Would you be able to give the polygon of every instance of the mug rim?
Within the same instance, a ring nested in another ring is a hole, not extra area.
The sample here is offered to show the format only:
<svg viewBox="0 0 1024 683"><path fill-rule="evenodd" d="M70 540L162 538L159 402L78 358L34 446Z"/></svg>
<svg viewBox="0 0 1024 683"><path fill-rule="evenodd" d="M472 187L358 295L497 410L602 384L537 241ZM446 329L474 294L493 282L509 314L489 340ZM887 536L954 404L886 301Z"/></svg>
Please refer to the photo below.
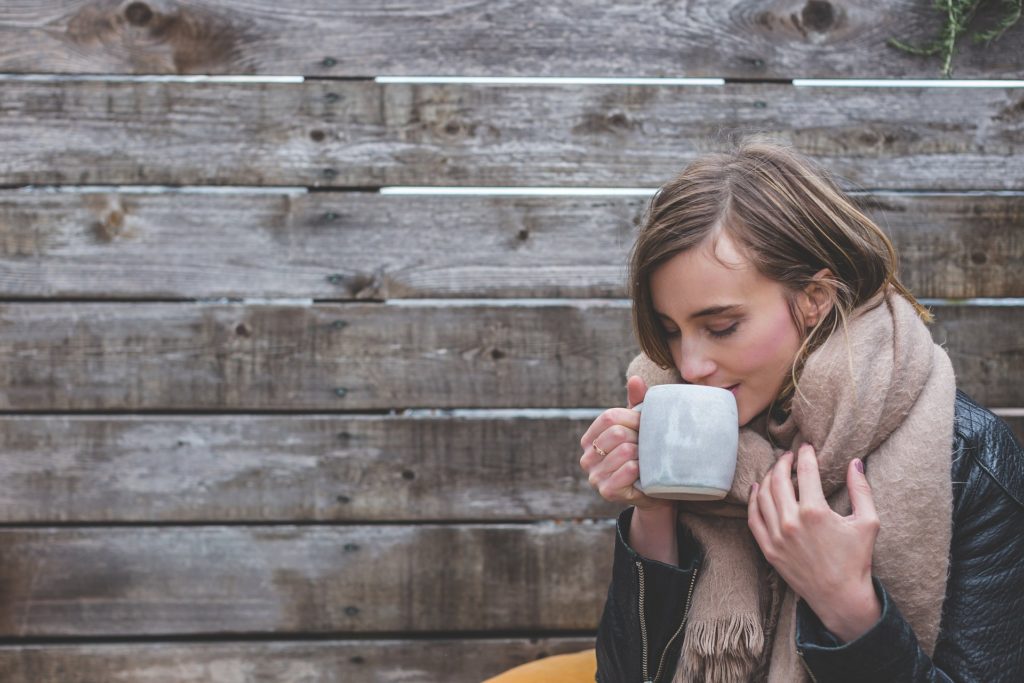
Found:
<svg viewBox="0 0 1024 683"><path fill-rule="evenodd" d="M703 385L680 383L666 383L652 386L648 388L643 399L631 408L636 410L646 402L648 396L653 391L658 391L658 393L664 393L670 390L689 392L694 391L698 393L709 390L713 393L716 392L723 392L731 397L735 400L735 395L727 389L707 385Z"/></svg>

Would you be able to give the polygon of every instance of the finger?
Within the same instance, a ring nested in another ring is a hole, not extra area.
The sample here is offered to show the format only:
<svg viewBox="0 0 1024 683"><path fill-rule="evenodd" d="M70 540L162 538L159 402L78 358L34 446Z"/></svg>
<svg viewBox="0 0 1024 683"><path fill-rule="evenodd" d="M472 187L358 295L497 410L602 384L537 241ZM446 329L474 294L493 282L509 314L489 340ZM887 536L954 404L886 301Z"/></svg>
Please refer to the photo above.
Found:
<svg viewBox="0 0 1024 683"><path fill-rule="evenodd" d="M591 446L597 445L608 455L621 444L626 443L638 444L638 431L628 426L621 424L613 424L600 434L595 439Z"/></svg>
<svg viewBox="0 0 1024 683"><path fill-rule="evenodd" d="M585 449L591 446L599 436L617 424L635 431L639 430L640 413L630 409L619 407L606 409L591 424L582 436L580 442L581 447ZM600 445L604 450L609 451L602 439Z"/></svg>
<svg viewBox="0 0 1024 683"><path fill-rule="evenodd" d="M623 463L613 472L609 475L605 481L606 491L613 493L620 492L621 497L630 500L635 497L634 490L638 495L643 493L637 489L633 489L633 485L638 481L639 475L638 462L635 460L628 460Z"/></svg>
<svg viewBox="0 0 1024 683"><path fill-rule="evenodd" d="M580 460L580 465L583 470L589 473L593 471L595 467L599 466L606 456L602 455L591 445L586 448Z"/></svg>
<svg viewBox="0 0 1024 683"><path fill-rule="evenodd" d="M852 507L852 515L857 519L862 519L877 524L878 518L870 486L863 471L863 462L859 459L853 459L848 467L847 476L847 486Z"/></svg>
<svg viewBox="0 0 1024 683"><path fill-rule="evenodd" d="M794 457L792 451L786 451L777 461L770 472L771 476L771 494L775 503L780 530L784 528L789 529L798 522L799 511L792 481L792 468Z"/></svg>
<svg viewBox="0 0 1024 683"><path fill-rule="evenodd" d="M768 534L773 538L777 536L779 528L778 516L775 502L772 495L771 484L772 470L770 469L759 485L756 494L758 498L757 504L760 515L765 525Z"/></svg>
<svg viewBox="0 0 1024 683"><path fill-rule="evenodd" d="M627 442L618 445L614 448L599 462L591 469L591 474L596 477L601 478L607 477L616 471L625 463L630 460L637 460L637 452L636 445L632 443Z"/></svg>
<svg viewBox="0 0 1024 683"><path fill-rule="evenodd" d="M639 375L633 375L627 381L627 407L632 408L643 400L647 390L644 380Z"/></svg>
<svg viewBox="0 0 1024 683"><path fill-rule="evenodd" d="M770 537L760 511L757 490L758 485L754 484L748 499L748 526L758 545L761 549L763 554L770 547L771 543Z"/></svg>
<svg viewBox="0 0 1024 683"><path fill-rule="evenodd" d="M593 443L596 437L606 429L611 422L610 414L611 410L609 408L596 417L581 437L580 442L581 447L585 449L589 448Z"/></svg>
<svg viewBox="0 0 1024 683"><path fill-rule="evenodd" d="M802 507L811 507L823 505L827 505L823 492L815 449L809 444L804 444L799 449L797 457L797 476L799 495L799 502Z"/></svg>

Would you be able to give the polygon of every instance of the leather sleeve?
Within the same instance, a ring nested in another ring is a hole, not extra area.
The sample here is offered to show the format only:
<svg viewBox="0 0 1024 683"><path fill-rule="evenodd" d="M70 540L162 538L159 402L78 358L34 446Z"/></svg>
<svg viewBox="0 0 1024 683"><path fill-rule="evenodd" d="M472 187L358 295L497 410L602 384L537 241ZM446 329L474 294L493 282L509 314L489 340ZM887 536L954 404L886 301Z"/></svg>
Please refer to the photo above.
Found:
<svg viewBox="0 0 1024 683"><path fill-rule="evenodd" d="M890 681L950 681L948 677L932 665L931 661L920 648L914 633L878 579L873 576L873 584L882 606L882 616L871 629L853 641L842 643L829 632L803 600L798 601L796 642L797 650L818 683L860 683L864 681L883 683Z"/></svg>
<svg viewBox="0 0 1024 683"><path fill-rule="evenodd" d="M949 575L938 642L932 659L922 651L911 628L877 579L875 585L883 606L882 616L875 626L853 642L840 644L801 600L797 615L797 646L818 683L856 681L947 682L1024 682L1024 537L1024 453L1005 423L975 404L965 406L958 404L958 427L961 446L954 455L953 480L956 501Z"/></svg>
<svg viewBox="0 0 1024 683"><path fill-rule="evenodd" d="M643 683L643 643L640 620L640 565L643 569L644 585L644 618L647 636L649 677L654 677L660 661L665 661L659 683L671 680L682 644L682 636L673 640L671 651L665 652L665 645L681 624L693 576L700 561L700 548L683 526L677 525L680 566L675 566L641 556L627 543L633 507L629 507L620 514L617 521L612 576L596 639L597 683Z"/></svg>

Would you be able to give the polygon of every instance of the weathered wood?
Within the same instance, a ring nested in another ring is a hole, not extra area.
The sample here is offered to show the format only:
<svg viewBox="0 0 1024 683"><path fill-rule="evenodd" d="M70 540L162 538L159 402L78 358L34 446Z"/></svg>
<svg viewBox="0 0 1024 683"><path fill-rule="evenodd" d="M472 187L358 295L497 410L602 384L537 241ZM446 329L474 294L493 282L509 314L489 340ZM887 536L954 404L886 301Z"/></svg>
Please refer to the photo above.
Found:
<svg viewBox="0 0 1024 683"><path fill-rule="evenodd" d="M168 635L172 634L341 633L585 630L596 629L611 577L614 519L591 522L545 522L534 524L377 526L153 527L0 530L0 637Z"/></svg>
<svg viewBox="0 0 1024 683"><path fill-rule="evenodd" d="M531 302L441 304L421 302L284 305L33 303L0 305L0 410L342 410L481 407L504 408L551 408L604 407L621 404L625 369L635 352L628 301L567 300L563 303ZM938 320L931 333L950 352L960 387L991 408L1023 406L1024 343L1020 334L1024 306L943 306L934 308Z"/></svg>
<svg viewBox="0 0 1024 683"><path fill-rule="evenodd" d="M385 185L525 185L654 187L666 182L699 153L728 147L729 138L751 131L770 131L816 157L853 189L1021 189L1024 91L1012 89L794 87L787 84L731 84L724 86L521 85L503 86L423 85L312 81L298 84L123 82L5 82L0 128L5 153L0 159L0 184L197 184L377 187Z"/></svg>
<svg viewBox="0 0 1024 683"><path fill-rule="evenodd" d="M522 520L557 518L612 518L622 507L604 501L589 485L579 462L579 439L599 412L586 417L506 417L461 415L457 417L335 416L24 416L0 418L0 523L235 522ZM1024 418L1006 416L1005 420L1024 443Z"/></svg>
<svg viewBox="0 0 1024 683"><path fill-rule="evenodd" d="M365 3L318 0L292 4L264 2L115 2L108 0L57 3L38 0L0 11L0 71L86 73L243 73L357 76L421 74L587 76L722 76L744 78L841 77L939 77L940 57L922 59L885 45L890 36L915 44L928 43L938 35L943 17L928 3L900 0L883 3L813 1L762 3L704 0L682 4L654 2L526 4L503 0L477 5L437 0L412 4L390 0ZM958 77L1019 78L1024 33L1018 25L989 49L960 39L954 65ZM992 26L1000 11L991 2L975 24L982 30Z"/></svg>
<svg viewBox="0 0 1024 683"><path fill-rule="evenodd" d="M352 641L336 640L304 642L120 644L0 646L0 678L7 683L97 683L103 681L151 681L163 683L348 683L355 681L390 683L413 680L417 683L477 683L500 672L541 657L593 649L594 637L550 637L525 639L369 640Z"/></svg>
<svg viewBox="0 0 1024 683"><path fill-rule="evenodd" d="M625 266L634 233L649 197L544 197L384 196L373 193L207 194L104 192L77 193L0 190L0 297L131 298L289 297L331 299L433 297L625 297ZM926 194L876 193L854 196L890 235L900 255L902 280L920 297L1020 297L1024 289L1024 194Z"/></svg>
<svg viewBox="0 0 1024 683"><path fill-rule="evenodd" d="M580 438L600 410L587 417L569 417L505 416L414 417L382 416L19 416L0 419L0 523L326 521L534 520L547 518L612 517L622 508L604 501L590 486L580 464Z"/></svg>
<svg viewBox="0 0 1024 683"><path fill-rule="evenodd" d="M618 404L624 384L621 376L631 355L628 305L585 301L556 305L485 305L329 304L316 306L184 304L11 304L0 308L0 409L88 410L193 409L361 410L369 408L450 407L573 407Z"/></svg>

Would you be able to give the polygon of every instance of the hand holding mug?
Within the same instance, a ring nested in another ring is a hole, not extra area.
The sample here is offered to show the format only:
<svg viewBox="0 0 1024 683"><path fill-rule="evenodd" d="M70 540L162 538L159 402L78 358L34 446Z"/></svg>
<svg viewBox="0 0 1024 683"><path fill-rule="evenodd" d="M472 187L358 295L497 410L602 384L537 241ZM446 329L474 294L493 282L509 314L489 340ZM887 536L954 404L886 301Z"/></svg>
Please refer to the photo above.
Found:
<svg viewBox="0 0 1024 683"><path fill-rule="evenodd" d="M584 452L580 460L581 468L588 473L590 485L606 500L634 506L639 509L672 508L674 501L649 497L635 487L639 479L638 438L640 423L640 413L631 408L643 400L647 390L643 380L636 375L627 381L627 408L616 407L603 411L587 429L580 442Z"/></svg>

